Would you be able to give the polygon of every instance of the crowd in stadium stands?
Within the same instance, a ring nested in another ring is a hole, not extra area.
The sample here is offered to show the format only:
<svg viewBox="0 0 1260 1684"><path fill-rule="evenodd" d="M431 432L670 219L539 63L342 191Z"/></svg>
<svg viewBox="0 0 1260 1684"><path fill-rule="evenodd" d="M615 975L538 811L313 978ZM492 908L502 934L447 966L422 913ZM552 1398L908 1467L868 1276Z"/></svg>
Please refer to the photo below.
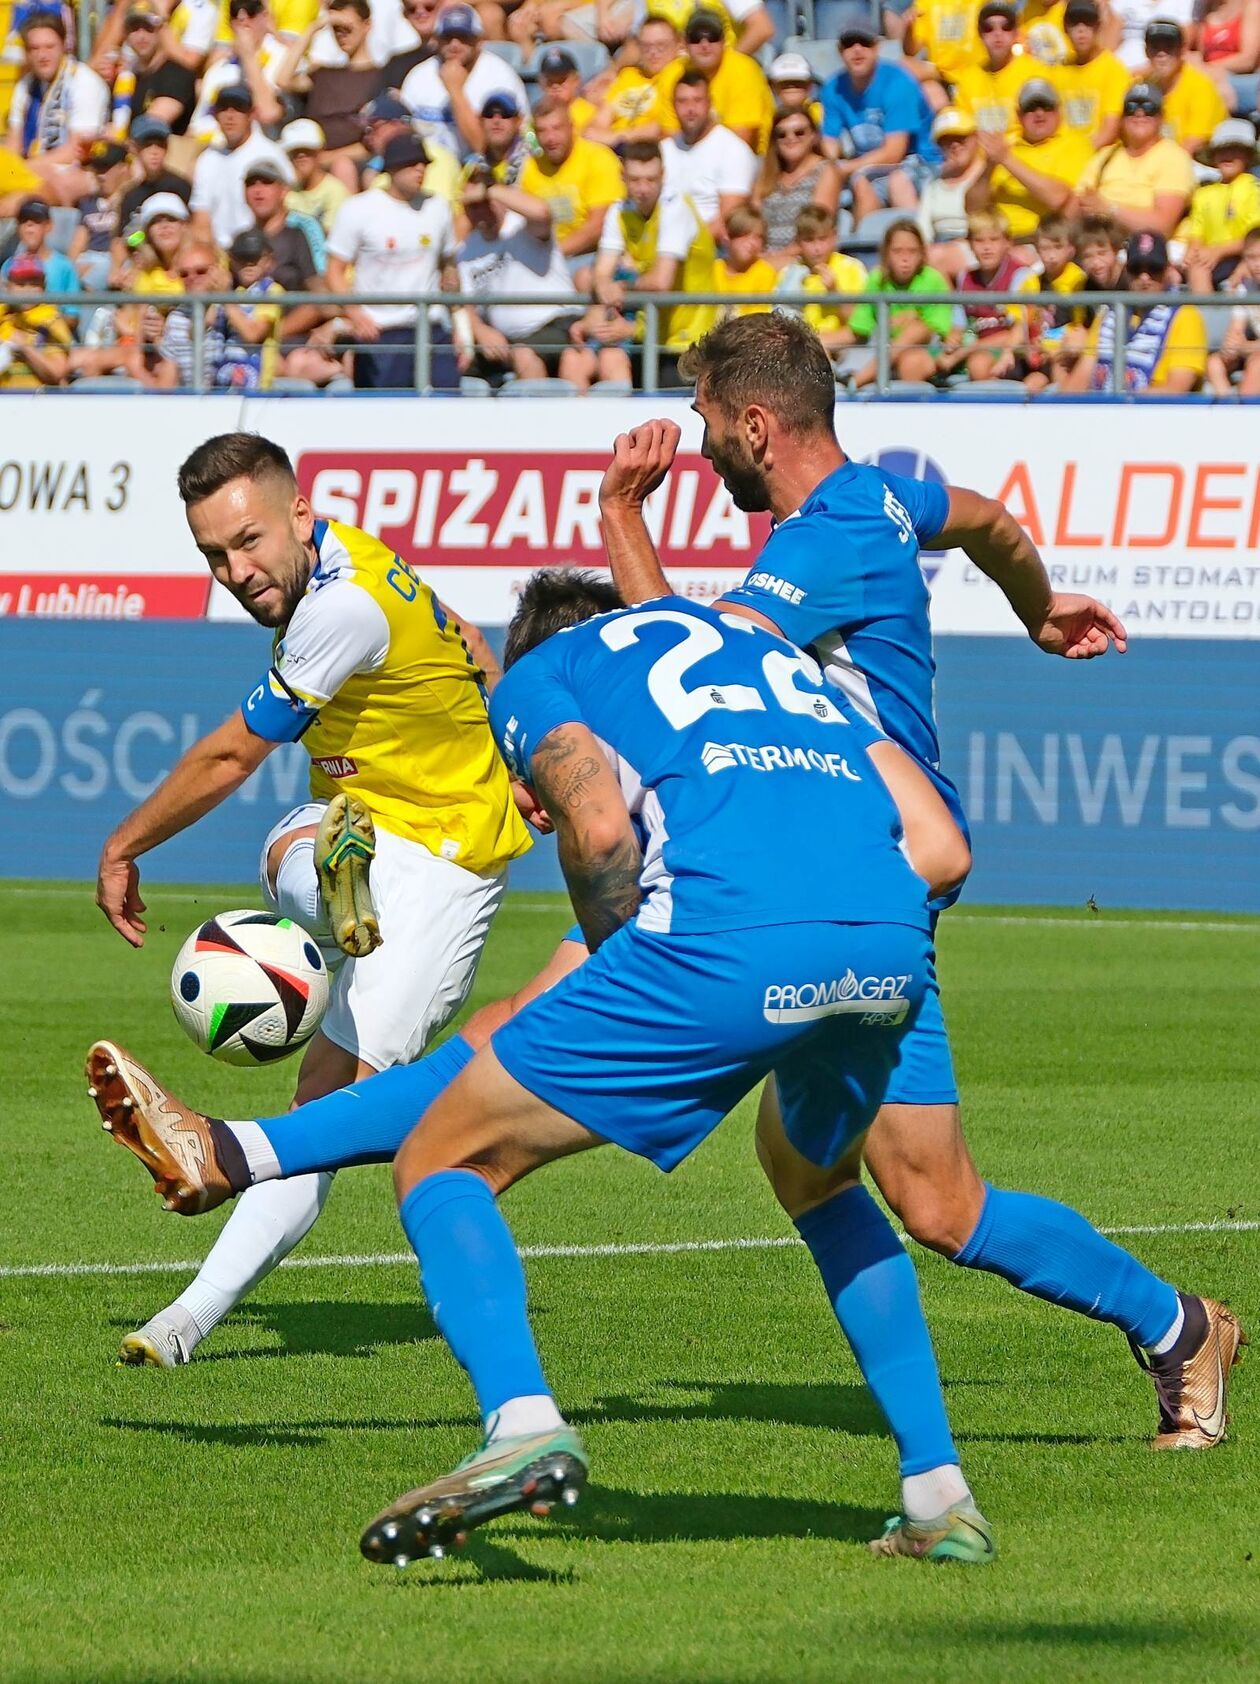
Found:
<svg viewBox="0 0 1260 1684"><path fill-rule="evenodd" d="M464 293L475 305L429 306L430 386L480 391L526 380L624 388L642 379L643 292L681 294L657 319L661 385L677 384L680 353L722 315L780 307L801 310L833 356L838 382L858 391L877 380L876 337L886 314L892 378L937 387L994 381L1080 393L1112 387L1117 356L1130 391L1260 396L1260 177L1257 173L1260 0L882 0L328 0L122 0L105 10L85 63L73 7L1 0L0 291L0 390L107 381L127 389L188 387L200 345L207 385L217 389L413 388L418 294ZM1112 309L1090 296L1115 287L1149 295L1118 335ZM141 303L61 306L48 298L78 292L140 294ZM838 21L838 41L789 34L825 12ZM1053 295L1053 302L990 304L986 292ZM197 324L188 297L231 293ZM319 300L327 293L394 299L339 307ZM1181 300L1185 292L1222 296L1207 312Z"/></svg>

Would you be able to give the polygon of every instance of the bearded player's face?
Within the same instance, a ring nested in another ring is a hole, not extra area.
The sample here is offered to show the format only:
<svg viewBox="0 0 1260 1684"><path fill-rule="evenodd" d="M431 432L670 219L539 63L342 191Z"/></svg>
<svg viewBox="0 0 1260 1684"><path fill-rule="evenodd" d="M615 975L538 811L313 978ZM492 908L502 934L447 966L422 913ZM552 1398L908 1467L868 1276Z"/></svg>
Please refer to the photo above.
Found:
<svg viewBox="0 0 1260 1684"><path fill-rule="evenodd" d="M257 622L271 628L286 626L304 594L313 564L309 548L314 520L308 501L281 475L266 475L253 479L238 477L186 510L191 532L215 579L224 586Z"/></svg>
<svg viewBox="0 0 1260 1684"><path fill-rule="evenodd" d="M763 470L756 460L739 423L726 415L718 404L707 398L701 387L692 406L705 424L701 452L703 457L711 463L729 492L736 507L745 512L764 512L771 508Z"/></svg>

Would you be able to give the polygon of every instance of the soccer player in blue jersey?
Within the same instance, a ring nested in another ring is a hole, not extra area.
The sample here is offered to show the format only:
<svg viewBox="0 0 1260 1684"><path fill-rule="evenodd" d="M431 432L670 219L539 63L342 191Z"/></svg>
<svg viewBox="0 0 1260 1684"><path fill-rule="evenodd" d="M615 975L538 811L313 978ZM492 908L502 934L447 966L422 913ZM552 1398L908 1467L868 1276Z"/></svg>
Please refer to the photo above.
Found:
<svg viewBox="0 0 1260 1684"><path fill-rule="evenodd" d="M991 1533L960 1473L909 1259L884 1222L880 1245L865 1244L860 1272L830 1266L839 1223L867 1221L859 1180L862 1140L931 976L927 891L905 854L943 888L969 867L969 852L938 793L903 752L836 706L814 661L771 631L757 609L720 612L673 598L625 611L613 588L584 574L538 574L515 616L491 717L506 758L554 819L563 869L591 959L503 1025L408 1136L394 1164L401 1212L438 1325L472 1379L486 1427L485 1444L449 1475L403 1496L368 1527L362 1546L371 1559L399 1562L443 1551L495 1515L577 1498L588 1459L544 1382L526 1316L523 1274L494 1197L546 1161L612 1142L671 1170L771 1071L780 1097L773 1148L835 1192L808 1232L834 1308L899 1444L907 1509L872 1546L880 1553L984 1563L994 1556ZM294 1163L329 1111L327 1101L277 1119L224 1124L184 1107L117 1046L99 1042L89 1061L101 1113L181 1210L203 1210ZM421 1066L377 1076L331 1102L339 1118L356 1109L377 1116L357 1134L361 1149L416 1092ZM782 837L822 832L835 842L782 871ZM778 823L764 823L768 796Z"/></svg>
<svg viewBox="0 0 1260 1684"><path fill-rule="evenodd" d="M1045 652L1081 660L1126 647L1122 623L1093 598L1054 592L1035 546L1003 505L974 491L919 482L847 459L835 436L834 372L815 335L799 319L776 313L722 323L691 350L688 366L705 432L703 450L742 509L772 513L776 527L743 583L724 599L757 609L790 640L811 651L858 712L916 759L964 828L960 797L940 767L932 690L934 674L928 592L919 563L920 550L959 546L1001 588L1033 641ZM963 1136L948 1039L933 976L922 1011L902 1044L883 1108L867 1142L866 1161L884 1197L915 1239L961 1265L997 1274L1024 1291L1120 1328L1155 1384L1159 1416L1156 1449L1211 1449L1225 1436L1227 1377L1243 1335L1234 1315L1215 1301L1173 1289L1067 1206L1036 1195L999 1189L979 1178ZM641 504L667 472L679 434L672 422L656 422L622 439L601 500L604 534L615 578L627 602L649 599L669 590L642 518ZM763 1145L762 1152L781 1200L809 1242L813 1210ZM841 1227L834 1267L856 1266L867 1231L852 1222ZM762 1129L774 1122L775 1099L771 1088L763 1102ZM811 1184L810 1203L826 1191Z"/></svg>

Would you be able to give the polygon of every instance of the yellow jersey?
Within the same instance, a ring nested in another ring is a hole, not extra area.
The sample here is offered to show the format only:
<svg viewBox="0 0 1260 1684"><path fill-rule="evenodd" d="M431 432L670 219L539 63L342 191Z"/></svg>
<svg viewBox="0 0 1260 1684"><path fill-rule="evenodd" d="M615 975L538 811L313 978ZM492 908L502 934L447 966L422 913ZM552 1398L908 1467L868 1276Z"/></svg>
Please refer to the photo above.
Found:
<svg viewBox="0 0 1260 1684"><path fill-rule="evenodd" d="M546 200L551 206L554 236L560 240L581 227L592 210L608 208L622 197L624 190L620 161L609 147L577 136L567 160L556 166L543 157L529 156L523 167L517 184L520 190Z"/></svg>
<svg viewBox="0 0 1260 1684"><path fill-rule="evenodd" d="M1115 55L1104 50L1088 63L1080 64L1069 59L1048 70L1048 78L1059 92L1062 104L1062 130L1070 130L1091 139L1104 120L1120 116L1125 95L1131 82L1130 72Z"/></svg>
<svg viewBox="0 0 1260 1684"><path fill-rule="evenodd" d="M336 214L351 195L347 186L330 172L326 172L323 178L315 187L307 189L291 188L286 195L286 209L310 216L319 223L326 233L330 230ZM426 174L426 188L429 181Z"/></svg>
<svg viewBox="0 0 1260 1684"><path fill-rule="evenodd" d="M689 196L663 192L650 216L645 218L627 202L617 209L613 226L606 225L605 237L601 242L601 250L621 250L637 276L647 274L656 264L658 251L678 259L682 267L674 290L685 292L712 292L716 250L715 239ZM679 305L662 314L660 329L662 348L677 355L705 334L717 321L717 308L709 304Z"/></svg>
<svg viewBox="0 0 1260 1684"><path fill-rule="evenodd" d="M854 306L840 306L830 301L830 291L820 277L810 271L800 283L800 291L822 294L829 302L805 305L802 313L805 321L818 334L833 332L845 325L845 316ZM828 259L827 267L834 282L834 290L840 292L863 292L869 278L865 267L857 258L834 251Z"/></svg>
<svg viewBox="0 0 1260 1684"><path fill-rule="evenodd" d="M773 94L765 74L754 59L728 46L724 51L721 61L709 84L712 107L719 123L731 129L751 131L754 137L748 142L759 155L766 151L775 109Z"/></svg>
<svg viewBox="0 0 1260 1684"><path fill-rule="evenodd" d="M680 36L684 35L687 23L697 9L715 13L721 18L728 46L733 46L737 40L740 32L735 20L720 0L647 0L646 13L647 18L659 18L672 23Z"/></svg>
<svg viewBox="0 0 1260 1684"><path fill-rule="evenodd" d="M1061 337L1063 329L1070 326L1079 328L1087 324L1089 312L1085 305L1055 305L1046 307L1024 306L1015 313L1025 321L1030 343L1052 345ZM1059 276L1049 281L1043 274L1028 274L1016 290L1027 293L1054 293L1071 299L1084 292L1087 278L1083 270L1074 262L1068 262Z"/></svg>
<svg viewBox="0 0 1260 1684"><path fill-rule="evenodd" d="M650 77L637 67L631 66L620 71L605 94L604 105L610 112L612 129L616 134L652 121L659 124L663 134L676 133L678 123L673 104L673 91L686 66L686 59L679 57L670 62L654 77Z"/></svg>
<svg viewBox="0 0 1260 1684"><path fill-rule="evenodd" d="M493 742L479 672L456 628L424 581L382 541L346 524L322 521L315 523L316 564L305 593L274 649L272 669L243 705L246 723L254 733L274 742L300 739L311 758L310 791L315 800L352 790L363 800L379 828L422 845L435 855L481 875L497 873L530 846L529 834L512 798L508 773Z"/></svg>
<svg viewBox="0 0 1260 1684"><path fill-rule="evenodd" d="M1014 57L999 71L992 71L979 64L968 65L959 71L955 84L955 107L972 119L978 130L985 132L1005 132L1015 140L1021 133L1017 112L1019 92L1028 80L1045 75L1045 68L1036 58L1021 54Z"/></svg>
<svg viewBox="0 0 1260 1684"><path fill-rule="evenodd" d="M0 345L10 350L11 359L0 371L0 388L7 390L32 390L42 388L44 384L23 359L11 353L14 342L29 343L36 348L69 351L74 343L73 331L68 322L52 304L36 303L21 309L0 305Z"/></svg>
<svg viewBox="0 0 1260 1684"><path fill-rule="evenodd" d="M1178 237L1206 246L1225 246L1241 239L1254 227L1260 227L1260 180L1245 171L1231 183L1217 182L1197 187L1192 197L1189 215L1178 230Z"/></svg>
<svg viewBox="0 0 1260 1684"><path fill-rule="evenodd" d="M1062 129L1045 141L1033 144L1021 137L1010 148L1013 158L1029 168L1074 188L1094 153L1088 139L1075 131ZM1047 209L1005 165L997 165L992 172L990 189L993 206L1007 216L1012 238L1020 242L1035 233L1039 221Z"/></svg>
<svg viewBox="0 0 1260 1684"><path fill-rule="evenodd" d="M1139 156L1131 156L1118 142L1095 154L1086 166L1078 184L1080 190L1095 189L1107 200L1123 208L1145 210L1152 209L1156 196L1178 194L1188 201L1195 185L1195 171L1189 155L1172 140L1161 139Z"/></svg>
<svg viewBox="0 0 1260 1684"><path fill-rule="evenodd" d="M918 0L913 15L914 43L925 50L926 58L947 81L954 82L962 70L977 63L981 55L977 23L980 0Z"/></svg>
<svg viewBox="0 0 1260 1684"><path fill-rule="evenodd" d="M765 258L758 258L745 272L732 271L724 259L717 260L713 267L712 289L716 292L731 294L771 293L775 290L779 277L773 265ZM720 306L722 316L741 316L757 313L769 313L773 308L772 304L758 304Z"/></svg>
<svg viewBox="0 0 1260 1684"><path fill-rule="evenodd" d="M1201 143L1210 137L1215 127L1229 116L1229 111L1213 80L1195 65L1187 63L1183 65L1171 89L1165 90L1163 135L1184 147L1191 140Z"/></svg>

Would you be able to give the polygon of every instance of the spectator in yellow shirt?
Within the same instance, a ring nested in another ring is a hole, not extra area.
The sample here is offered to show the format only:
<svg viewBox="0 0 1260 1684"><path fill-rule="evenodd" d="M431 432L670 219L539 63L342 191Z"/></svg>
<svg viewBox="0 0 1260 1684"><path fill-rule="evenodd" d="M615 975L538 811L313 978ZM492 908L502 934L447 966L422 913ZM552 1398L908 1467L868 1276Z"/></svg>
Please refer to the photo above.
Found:
<svg viewBox="0 0 1260 1684"><path fill-rule="evenodd" d="M978 15L978 29L982 50L980 62L961 67L955 78L955 106L972 119L978 132L1008 132L1013 138L1019 134L1016 102L1025 82L1044 73L1039 61L1019 51L1017 40L1018 13L1013 0L986 0Z"/></svg>
<svg viewBox="0 0 1260 1684"><path fill-rule="evenodd" d="M1060 95L1047 78L1034 78L1025 83L1018 100L1020 135L1013 143L1004 132L983 132L978 139L989 164L986 173L966 193L969 210L994 209L1005 215L1013 241L1030 241L1043 217L1064 208L1093 152L1086 137L1063 128Z"/></svg>
<svg viewBox="0 0 1260 1684"><path fill-rule="evenodd" d="M1168 239L1185 215L1195 184L1194 166L1188 154L1174 141L1162 137L1163 97L1155 83L1138 82L1129 89L1123 105L1120 136L1116 144L1095 155L1083 172L1070 214L1112 217L1131 232L1154 232Z"/></svg>
<svg viewBox="0 0 1260 1684"><path fill-rule="evenodd" d="M1076 363L1087 341L1087 309L1077 298L1086 285L1086 274L1076 261L1073 225L1061 213L1052 213L1041 220L1034 241L1041 272L1028 275L1018 289L1029 293L1062 295L1066 302L1023 308L1026 344L1021 353L1019 371L1026 389L1033 395L1063 376Z"/></svg>
<svg viewBox="0 0 1260 1684"><path fill-rule="evenodd" d="M537 78L544 98L560 101L569 108L575 133L582 137L596 113L596 107L581 95L581 78L576 60L566 48L557 46L549 49L543 54L537 69Z"/></svg>
<svg viewBox="0 0 1260 1684"><path fill-rule="evenodd" d="M906 67L923 86L925 95L935 111L948 104L947 88L957 83L961 73L980 63L982 58L978 26L979 0L916 0L906 16L906 31L903 41Z"/></svg>
<svg viewBox="0 0 1260 1684"><path fill-rule="evenodd" d="M320 125L310 119L296 119L281 131L280 142L290 162L297 185L287 193L286 208L313 217L327 234L338 211L350 194L346 185L329 171L321 161L325 138Z"/></svg>
<svg viewBox="0 0 1260 1684"><path fill-rule="evenodd" d="M800 261L780 274L780 291L818 294L825 302L807 304L802 311L804 320L815 331L827 352L832 353L854 346L858 340L848 324L855 305L834 303L830 294L864 292L868 274L861 261L837 250L836 216L817 204L804 205L797 218L795 239Z"/></svg>
<svg viewBox="0 0 1260 1684"><path fill-rule="evenodd" d="M1064 61L1046 72L1059 90L1063 104L1063 127L1085 136L1096 150L1113 143L1118 137L1123 101L1131 80L1129 71L1114 54L1103 48L1101 40L1102 14L1097 0L1069 0L1064 10L1064 28L1070 51Z"/></svg>
<svg viewBox="0 0 1260 1684"><path fill-rule="evenodd" d="M602 102L584 130L584 137L607 145L621 146L642 141L657 141L677 130L677 119L673 107L673 88L686 67L680 34L669 20L649 15L640 28L636 38L639 63L622 68L604 94Z"/></svg>
<svg viewBox="0 0 1260 1684"><path fill-rule="evenodd" d="M684 33L690 18L700 9L717 15L722 23L727 43L742 54L753 56L774 37L775 29L774 22L766 6L759 0L693 0L648 0L649 16L664 18L671 22L680 35Z"/></svg>
<svg viewBox="0 0 1260 1684"><path fill-rule="evenodd" d="M1260 227L1260 182L1250 171L1257 158L1256 134L1249 120L1230 117L1216 127L1208 147L1208 157L1221 179L1194 189L1189 216L1179 232L1187 244L1183 261L1191 291L1206 292L1225 286L1238 267L1247 233Z"/></svg>
<svg viewBox="0 0 1260 1684"><path fill-rule="evenodd" d="M774 111L774 103L769 84L759 65L752 58L726 45L720 17L709 9L696 10L687 24L685 38L690 61L709 81L711 103L719 123L732 131L759 155L766 150Z"/></svg>
<svg viewBox="0 0 1260 1684"><path fill-rule="evenodd" d="M1214 81L1203 71L1185 60L1185 44L1180 26L1171 20L1155 20L1145 31L1144 42L1149 62L1146 76L1162 90L1164 105L1164 135L1178 142L1192 157L1202 149L1215 129L1230 113Z"/></svg>
<svg viewBox="0 0 1260 1684"><path fill-rule="evenodd" d="M591 254L597 249L606 211L622 197L623 186L620 162L611 149L575 135L569 106L548 97L534 111L534 130L541 156L528 158L519 177L519 189L549 203L553 231L561 253L568 259Z"/></svg>
<svg viewBox="0 0 1260 1684"><path fill-rule="evenodd" d="M1125 280L1131 291L1151 294L1152 304L1135 309L1130 316L1124 361L1124 386L1134 394L1185 394L1198 389L1206 374L1208 352L1206 328L1202 314L1194 306L1178 304L1172 291L1176 276L1170 268L1167 243L1162 235L1145 231L1130 238L1125 261ZM1062 387L1069 392L1111 389L1115 350L1115 333L1112 308L1104 305L1091 327L1086 353Z"/></svg>
<svg viewBox="0 0 1260 1684"><path fill-rule="evenodd" d="M18 297L21 302L0 307L0 389L9 390L61 386L64 382L73 335L69 324L53 305L41 302L45 286L45 269L40 259L23 251L12 260L4 287Z"/></svg>
<svg viewBox="0 0 1260 1684"><path fill-rule="evenodd" d="M742 295L773 292L778 284L778 272L766 257L766 224L761 213L749 205L737 206L727 220L727 257L716 261L713 268L713 290L717 293ZM774 306L760 303L720 306L720 318L769 312Z"/></svg>

